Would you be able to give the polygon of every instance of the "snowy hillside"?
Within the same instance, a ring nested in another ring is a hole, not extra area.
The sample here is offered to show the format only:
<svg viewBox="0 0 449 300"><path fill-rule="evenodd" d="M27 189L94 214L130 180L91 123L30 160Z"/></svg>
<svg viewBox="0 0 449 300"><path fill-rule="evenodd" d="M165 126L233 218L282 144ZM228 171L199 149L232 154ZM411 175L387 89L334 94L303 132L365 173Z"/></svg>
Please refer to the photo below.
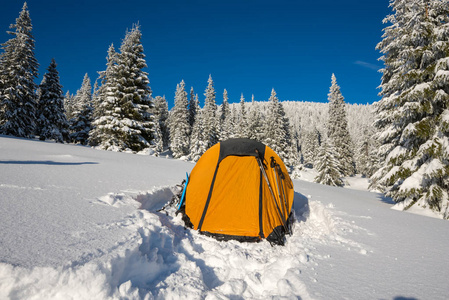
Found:
<svg viewBox="0 0 449 300"><path fill-rule="evenodd" d="M288 236L286 246L271 246L266 242L256 243L220 242L184 228L180 218L156 212L171 196L175 187L193 167L192 163L157 157L101 151L85 147L36 141L0 136L0 299L282 299L446 299L449 291L448 221L390 209L394 203L378 194L358 190L329 187L295 179L295 211L297 218L292 236ZM352 177L352 185L359 186Z"/></svg>

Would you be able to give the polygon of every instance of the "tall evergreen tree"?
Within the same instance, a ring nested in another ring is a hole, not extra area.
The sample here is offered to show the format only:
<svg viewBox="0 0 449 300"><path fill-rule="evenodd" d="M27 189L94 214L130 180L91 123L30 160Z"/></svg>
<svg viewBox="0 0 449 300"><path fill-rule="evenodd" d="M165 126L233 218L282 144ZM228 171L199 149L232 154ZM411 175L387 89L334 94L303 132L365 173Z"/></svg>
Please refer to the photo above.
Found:
<svg viewBox="0 0 449 300"><path fill-rule="evenodd" d="M381 188L397 202L406 201L406 208L418 202L421 206L427 206L438 212L445 218L449 218L448 192L449 188L449 132L448 128L449 86L449 8L447 1L429 0L396 0L391 2L393 13L385 18L384 22L392 24L384 29L383 40L376 46L381 52L385 66L382 70L381 99L376 105L377 119L375 124L379 131L378 137L380 142L379 155L382 161L382 166L372 177L372 187Z"/></svg>
<svg viewBox="0 0 449 300"><path fill-rule="evenodd" d="M198 108L197 112L192 130L190 144L190 152L189 156L191 160L195 162L198 161L202 154L206 152L207 148L207 142L204 137L203 114L203 110Z"/></svg>
<svg viewBox="0 0 449 300"><path fill-rule="evenodd" d="M2 45L3 52L0 56L0 133L22 137L32 137L35 131L36 109L36 85L33 81L37 78L38 70L38 64L34 54L35 42L32 32L32 24L26 1L15 23L9 27L15 31L8 31L12 38Z"/></svg>
<svg viewBox="0 0 449 300"><path fill-rule="evenodd" d="M349 134L344 99L341 93L340 88L337 84L336 78L334 74L332 74L331 81L332 81L329 94L328 93L329 108L328 135L335 149L340 171L344 176L351 176L355 174L354 161L354 155L352 149L352 142Z"/></svg>
<svg viewBox="0 0 449 300"><path fill-rule="evenodd" d="M291 165L300 167L298 166L303 162L301 149L300 138L301 127L296 129L295 129L293 125L291 125L291 129L290 130L292 137L292 146L295 157L295 165Z"/></svg>
<svg viewBox="0 0 449 300"><path fill-rule="evenodd" d="M118 101L117 88L118 84L117 71L117 53L112 43L108 50L106 70L100 73L100 80L101 84L98 90L98 102L95 108L94 115L93 128L90 133L89 140L90 144L104 150L121 150L126 149L120 124L120 106Z"/></svg>
<svg viewBox="0 0 449 300"><path fill-rule="evenodd" d="M217 143L219 139L218 124L219 121L217 117L217 108L215 98L216 97L213 82L211 75L210 74L208 81L208 86L205 91L205 104L202 113L203 133L204 143L207 149Z"/></svg>
<svg viewBox="0 0 449 300"><path fill-rule="evenodd" d="M104 72L98 72L99 74L98 78L96 79L94 83L92 96L93 116L93 120L95 120L102 116L104 112L103 113L101 105L102 101L100 96L100 92L101 88L98 81L102 81L102 77L104 76ZM95 128L95 126L92 127Z"/></svg>
<svg viewBox="0 0 449 300"><path fill-rule="evenodd" d="M195 95L193 87L191 87L190 91L190 95L188 108L189 110L189 124L192 128L195 121L195 119L197 112L198 107L197 100L197 96Z"/></svg>
<svg viewBox="0 0 449 300"><path fill-rule="evenodd" d="M64 100L62 88L60 81L56 63L53 58L39 87L39 93L37 109L37 133L40 137L40 140L53 139L57 142L62 142L68 138L68 122L65 115L64 106Z"/></svg>
<svg viewBox="0 0 449 300"><path fill-rule="evenodd" d="M170 148L173 154L173 158L177 158L188 155L189 150L189 137L190 133L189 114L188 105L187 94L185 90L185 84L183 80L178 84L176 88L175 99L175 103L170 115L169 127L170 133Z"/></svg>
<svg viewBox="0 0 449 300"><path fill-rule="evenodd" d="M255 140L262 141L263 137L263 129L260 110L257 103L255 102L254 95L252 97L252 102L249 114L248 121L248 137Z"/></svg>
<svg viewBox="0 0 449 300"><path fill-rule="evenodd" d="M90 79L87 73L86 73L83 80L81 88L77 92L74 98L74 108L73 117L70 121L70 140L75 143L78 143L84 145L88 144L89 133L91 129L92 117L93 110L92 103L92 88Z"/></svg>
<svg viewBox="0 0 449 300"><path fill-rule="evenodd" d="M324 141L321 145L317 160L316 169L318 173L315 179L315 182L322 184L333 186L342 186L343 183L340 177L342 175L338 169L338 163L336 157L335 158L336 153L331 141L328 141Z"/></svg>
<svg viewBox="0 0 449 300"><path fill-rule="evenodd" d="M240 100L240 108L239 121L237 127L236 133L237 137L244 138L248 138L249 134L248 130L248 126L247 115L245 105L245 99L242 92Z"/></svg>
<svg viewBox="0 0 449 300"><path fill-rule="evenodd" d="M226 89L224 89L223 96L223 102L221 106L220 123L220 140L225 140L229 139L232 135L233 131L233 124L231 118L231 112L228 100L228 94Z"/></svg>
<svg viewBox="0 0 449 300"><path fill-rule="evenodd" d="M64 98L64 109L66 118L68 121L72 119L73 117L73 111L74 95L69 92L71 91L67 91Z"/></svg>
<svg viewBox="0 0 449 300"><path fill-rule="evenodd" d="M371 177L377 169L378 167L377 151L378 147L376 140L374 138L374 128L368 126L362 130L362 135L363 135L358 146L357 150L356 161L357 173L361 174L366 177Z"/></svg>
<svg viewBox="0 0 449 300"><path fill-rule="evenodd" d="M311 131L303 132L302 136L303 135L301 148L303 156L303 161L304 165L312 167L316 165L317 159L319 153L320 145L319 141L320 141L319 131L315 128Z"/></svg>
<svg viewBox="0 0 449 300"><path fill-rule="evenodd" d="M232 125L232 129L230 137L233 138L237 137L236 136L236 129L239 118L239 115L237 111L237 105L232 105L231 110L230 119L229 117L230 122Z"/></svg>
<svg viewBox="0 0 449 300"><path fill-rule="evenodd" d="M158 156L164 149L164 144L163 137L161 129L160 124L159 122L155 122L154 126L153 139L152 145L153 143L152 149L156 152L155 155Z"/></svg>
<svg viewBox="0 0 449 300"><path fill-rule="evenodd" d="M153 138L154 126L154 119L151 110L153 106L153 102L151 96L151 90L149 86L148 74L142 70L147 67L144 51L141 41L142 36L139 25L134 25L131 31L127 32L120 48L120 53L117 54L117 79L116 94L119 108L118 125L118 130L121 131L121 139L124 147L133 151L137 152L149 147Z"/></svg>
<svg viewBox="0 0 449 300"><path fill-rule="evenodd" d="M155 120L158 121L160 129L160 133L162 138L162 143L163 147L168 147L170 142L170 137L168 125L168 120L169 116L168 105L167 100L164 98L166 97L156 96L154 100L154 107L153 112Z"/></svg>
<svg viewBox="0 0 449 300"><path fill-rule="evenodd" d="M279 155L286 165L291 165L292 161L294 161L292 150L291 138L289 121L285 114L282 104L277 97L274 89L273 88L269 100L268 108L264 130L264 142L271 148Z"/></svg>

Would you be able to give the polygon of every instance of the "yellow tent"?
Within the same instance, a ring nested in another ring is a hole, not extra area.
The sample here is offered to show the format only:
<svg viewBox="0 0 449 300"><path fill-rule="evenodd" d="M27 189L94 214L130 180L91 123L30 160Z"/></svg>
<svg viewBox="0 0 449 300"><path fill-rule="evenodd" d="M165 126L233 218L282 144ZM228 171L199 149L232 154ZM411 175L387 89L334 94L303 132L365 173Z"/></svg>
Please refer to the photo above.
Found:
<svg viewBox="0 0 449 300"><path fill-rule="evenodd" d="M290 232L291 215L294 195L293 185L284 164L276 153L270 148L259 142L248 139L231 139L216 144L203 154L191 172L185 191L185 197L180 210L183 214L183 219L188 226L221 240L236 239L242 241L258 241L264 238L273 243L283 244L285 234Z"/></svg>

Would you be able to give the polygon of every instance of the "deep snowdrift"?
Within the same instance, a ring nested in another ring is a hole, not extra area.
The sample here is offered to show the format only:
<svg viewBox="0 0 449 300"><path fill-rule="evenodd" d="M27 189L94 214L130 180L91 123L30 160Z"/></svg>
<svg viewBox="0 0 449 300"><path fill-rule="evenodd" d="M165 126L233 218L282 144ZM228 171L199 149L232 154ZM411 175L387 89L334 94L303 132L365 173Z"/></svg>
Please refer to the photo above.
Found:
<svg viewBox="0 0 449 300"><path fill-rule="evenodd" d="M447 254L449 226L447 221L391 210L392 203L379 194L324 186L295 179L295 211L297 218L293 235L288 237L286 247L272 246L266 242L256 243L220 242L184 228L179 216L157 212L171 197L176 186L193 167L192 163L163 158L100 151L84 147L18 139L0 136L0 299L265 299L270 298L301 299L391 299L395 298L444 299L449 293L449 258Z"/></svg>

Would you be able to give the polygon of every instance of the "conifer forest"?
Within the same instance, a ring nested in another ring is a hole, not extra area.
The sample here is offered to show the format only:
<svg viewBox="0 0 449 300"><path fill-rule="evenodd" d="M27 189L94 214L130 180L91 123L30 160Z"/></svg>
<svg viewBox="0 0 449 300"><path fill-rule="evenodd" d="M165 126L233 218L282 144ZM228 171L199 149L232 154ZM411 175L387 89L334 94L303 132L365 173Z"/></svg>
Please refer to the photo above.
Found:
<svg viewBox="0 0 449 300"><path fill-rule="evenodd" d="M266 99L256 99L251 95L241 95L240 99L228 99L228 91L215 91L213 75L205 74L204 87L191 87L185 82L173 83L174 105L170 109L166 97L153 94L147 69L146 55L142 42L142 32L138 23L124 33L121 46L110 45L105 51L107 58L98 78L80 77L80 87L76 93L64 92L59 77L57 61L52 60L39 85L38 62L35 56L35 41L30 13L26 2L8 33L11 37L0 45L0 134L18 137L84 145L107 151L142 153L196 162L206 150L218 142L231 138L248 138L261 141L278 153L290 170L293 177L297 171L306 168L317 171L315 182L336 186L344 185L343 178L359 174L370 179L370 188L384 193L396 202L403 202L406 209L416 205L429 208L449 220L449 6L446 0L395 0L390 2L391 13L385 17L383 33L376 46L382 63L380 89L381 100L372 104L347 104L339 86L337 75L329 74L328 102L324 103L285 101L273 89Z"/></svg>

